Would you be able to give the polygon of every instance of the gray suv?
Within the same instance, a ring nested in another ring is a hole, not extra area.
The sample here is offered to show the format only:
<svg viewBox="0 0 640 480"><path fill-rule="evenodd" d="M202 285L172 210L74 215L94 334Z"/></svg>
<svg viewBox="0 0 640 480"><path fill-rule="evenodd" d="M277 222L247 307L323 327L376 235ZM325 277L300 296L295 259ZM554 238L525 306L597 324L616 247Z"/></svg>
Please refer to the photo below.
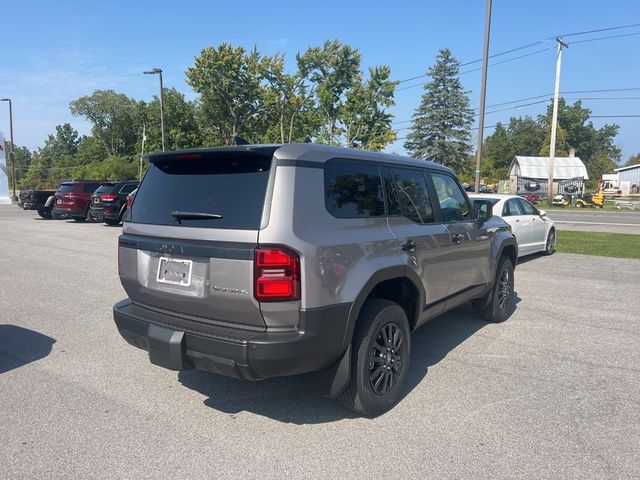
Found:
<svg viewBox="0 0 640 480"><path fill-rule="evenodd" d="M409 364L412 331L430 319L470 300L488 321L501 322L512 313L517 244L506 223L492 214L489 201L471 203L452 171L442 165L392 155L310 144L256 145L150 154L150 166L127 213L119 245L118 265L120 280L129 297L113 307L118 331L129 343L148 352L151 363L173 370L196 368L219 374L251 380L325 370L327 396L340 397L346 405L362 415L375 416L388 410L400 399Z"/></svg>

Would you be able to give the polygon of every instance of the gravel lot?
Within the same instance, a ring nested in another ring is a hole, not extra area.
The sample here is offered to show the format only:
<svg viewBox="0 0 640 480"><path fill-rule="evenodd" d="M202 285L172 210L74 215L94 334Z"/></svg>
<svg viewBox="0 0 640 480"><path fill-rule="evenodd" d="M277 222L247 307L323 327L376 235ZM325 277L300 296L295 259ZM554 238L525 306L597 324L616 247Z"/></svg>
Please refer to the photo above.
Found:
<svg viewBox="0 0 640 480"><path fill-rule="evenodd" d="M9 206L0 208L0 251L5 264L0 276L0 478L106 478L234 478L238 479L321 478L559 478L638 479L640 470L640 261L563 254L531 258L516 269L517 311L502 325L486 325L465 306L429 323L415 334L407 395L394 410L376 419L355 418L337 403L324 399L317 389L317 375L248 383L195 371L176 373L150 365L145 353L124 343L113 324L110 306L125 296L116 273L116 241L120 229L97 224L39 220L35 214Z"/></svg>

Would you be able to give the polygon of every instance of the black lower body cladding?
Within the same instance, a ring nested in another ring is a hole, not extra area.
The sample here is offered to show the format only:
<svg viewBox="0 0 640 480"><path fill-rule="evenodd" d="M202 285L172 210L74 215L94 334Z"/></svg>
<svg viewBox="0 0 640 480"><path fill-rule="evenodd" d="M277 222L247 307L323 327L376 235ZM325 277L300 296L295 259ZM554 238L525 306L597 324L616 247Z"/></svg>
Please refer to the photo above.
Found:
<svg viewBox="0 0 640 480"><path fill-rule="evenodd" d="M347 303L320 308L300 311L300 325L297 331L275 332L225 327L196 321L149 309L133 303L128 298L113 306L114 319L120 333L127 342L148 352L152 363L173 370L195 368L223 375L250 380L320 371L330 367L339 360L347 346L343 343L351 304Z"/></svg>

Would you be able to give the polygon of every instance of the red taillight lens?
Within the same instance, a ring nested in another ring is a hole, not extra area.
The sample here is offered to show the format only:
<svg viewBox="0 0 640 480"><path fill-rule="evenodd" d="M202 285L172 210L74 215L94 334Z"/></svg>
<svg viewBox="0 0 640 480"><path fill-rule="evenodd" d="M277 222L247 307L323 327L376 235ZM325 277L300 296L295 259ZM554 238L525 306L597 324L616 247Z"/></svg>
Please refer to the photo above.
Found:
<svg viewBox="0 0 640 480"><path fill-rule="evenodd" d="M300 300L299 255L283 247L260 247L255 250L254 271L254 295L257 300L263 302Z"/></svg>
<svg viewBox="0 0 640 480"><path fill-rule="evenodd" d="M100 197L101 201L106 202L111 202L117 200L117 198L118 198L116 194L101 194Z"/></svg>

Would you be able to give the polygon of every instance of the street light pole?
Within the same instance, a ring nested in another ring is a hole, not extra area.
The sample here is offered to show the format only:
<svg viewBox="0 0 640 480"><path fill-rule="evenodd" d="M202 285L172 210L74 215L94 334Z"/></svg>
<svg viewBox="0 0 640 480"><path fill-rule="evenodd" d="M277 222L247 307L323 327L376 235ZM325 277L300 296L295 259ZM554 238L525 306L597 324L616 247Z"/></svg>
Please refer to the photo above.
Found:
<svg viewBox="0 0 640 480"><path fill-rule="evenodd" d="M165 143L164 120L164 105L163 84L162 69L158 68L154 68L154 69L147 71L142 72L145 74L159 74L160 90L160 113L161 129L161 133L162 151L165 151Z"/></svg>
<svg viewBox="0 0 640 480"><path fill-rule="evenodd" d="M550 156L548 178L547 196L548 206L552 206L553 190L555 153L557 126L558 104L559 92L562 51L563 47L568 49L568 44L564 42L562 38L557 37L557 54L556 71L554 95L551 130L550 141Z"/></svg>
<svg viewBox="0 0 640 480"><path fill-rule="evenodd" d="M12 100L8 98L4 98L0 100L1 101L5 101L9 103L9 110L10 132L10 136L11 148L9 154L11 162L12 168L12 186L13 192L12 201L17 201L16 190L16 178L15 167L14 144L13 130L12 111Z"/></svg>
<svg viewBox="0 0 640 480"><path fill-rule="evenodd" d="M492 0L486 0L486 13L484 37L484 45L482 69L481 91L480 98L479 125L476 158L475 183L475 193L479 193L481 173L482 151L484 128L485 105L486 93L486 88L488 61L491 18Z"/></svg>

